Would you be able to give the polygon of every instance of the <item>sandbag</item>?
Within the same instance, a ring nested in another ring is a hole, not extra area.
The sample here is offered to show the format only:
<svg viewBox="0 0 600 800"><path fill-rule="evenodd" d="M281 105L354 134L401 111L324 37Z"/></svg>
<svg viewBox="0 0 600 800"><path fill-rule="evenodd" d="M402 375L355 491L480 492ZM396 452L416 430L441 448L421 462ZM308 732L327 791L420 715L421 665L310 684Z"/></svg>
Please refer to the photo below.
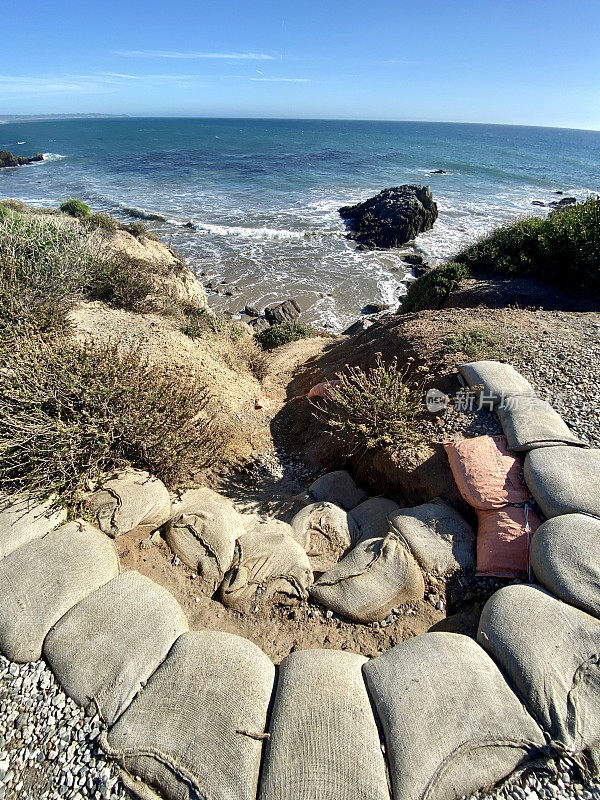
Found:
<svg viewBox="0 0 600 800"><path fill-rule="evenodd" d="M540 447L544 447L567 444L584 446L583 442L573 434L559 414L546 402L534 396L512 397L505 403L497 406L497 414L508 442L508 447L514 451L526 451Z"/></svg>
<svg viewBox="0 0 600 800"><path fill-rule="evenodd" d="M271 739L267 742L258 800L344 800L389 800L386 771L377 728L362 675L362 666L368 659L356 654L333 650L309 650L290 654L283 660L279 669L277 688L269 729Z"/></svg>
<svg viewBox="0 0 600 800"><path fill-rule="evenodd" d="M171 515L171 504L168 491L162 482L143 471L129 469L114 474L102 483L101 489L86 497L86 505L94 517L94 521L103 532L115 538L129 532L143 533L153 531L168 521Z"/></svg>
<svg viewBox="0 0 600 800"><path fill-rule="evenodd" d="M405 603L422 600L424 595L424 582L420 568L406 546L397 535L392 533L385 537L361 541L337 564L321 576L311 588L310 593L320 603L345 617L361 622L371 622L380 620L387 616L395 606Z"/></svg>
<svg viewBox="0 0 600 800"><path fill-rule="evenodd" d="M139 573L131 571L120 575L81 601L62 617L50 631L44 643L44 655L64 691L78 704L86 707L92 702L103 720L110 725L128 706L139 690L161 663L179 635L188 630L186 616L174 597L165 589Z"/></svg>
<svg viewBox="0 0 600 800"><path fill-rule="evenodd" d="M471 527L456 510L442 500L436 500L411 508L398 510L390 515L390 522L395 532L405 541L413 555L424 570L444 575L462 569L471 569L474 565L474 533Z"/></svg>
<svg viewBox="0 0 600 800"><path fill-rule="evenodd" d="M475 389L482 387L480 398L483 402L488 402L493 405L500 403L504 398L522 395L536 395L532 385L518 372L509 364L488 360L472 362L459 366L459 371L470 388Z"/></svg>
<svg viewBox="0 0 600 800"><path fill-rule="evenodd" d="M438 632L420 635L394 647L381 656L366 663L363 669L367 685L383 728L394 796L395 800L453 800L492 785L508 775L520 764L535 756L544 744L543 733L523 707L492 660L476 642L464 635Z"/></svg>
<svg viewBox="0 0 600 800"><path fill-rule="evenodd" d="M559 446L535 449L526 454L524 468L525 480L533 496L546 517L553 517L561 514L582 513L600 517L600 450L566 446Z"/></svg>
<svg viewBox="0 0 600 800"><path fill-rule="evenodd" d="M259 600L263 601L277 594L300 600L307 599L309 586L313 580L313 575L308 557L301 545L286 533L276 531L263 533L259 525L256 529L243 535L237 540L233 563L220 588L220 598L224 605L238 609L242 609Z"/></svg>
<svg viewBox="0 0 600 800"><path fill-rule="evenodd" d="M577 514L568 514L552 518L539 527L532 539L530 553L531 566L538 580L556 597L595 616L600 618L600 521L590 516Z"/></svg>
<svg viewBox="0 0 600 800"><path fill-rule="evenodd" d="M171 520L165 525L164 538L171 549L189 569L197 573L206 590L212 594L219 585L232 564L236 539L244 533L242 516L237 512L230 500L207 488L201 488L185 492L173 503Z"/></svg>
<svg viewBox="0 0 600 800"><path fill-rule="evenodd" d="M130 773L138 776L168 800L255 800L267 710L272 695L275 672L274 665L258 647L244 638L221 632L203 631L183 634L175 643L166 659L126 711L100 740L101 747Z"/></svg>
<svg viewBox="0 0 600 800"><path fill-rule="evenodd" d="M367 493L357 486L351 475L344 469L327 473L313 482L309 488L310 495L317 501L322 501L334 503L348 510L355 508L359 504L368 498Z"/></svg>
<svg viewBox="0 0 600 800"><path fill-rule="evenodd" d="M44 639L53 625L72 607L118 574L119 562L116 550L110 539L91 525L81 520L67 523L40 539L24 545L0 561L0 650L9 660L23 663L38 660L41 656Z"/></svg>
<svg viewBox="0 0 600 800"><path fill-rule="evenodd" d="M600 736L600 622L587 614L560 601L539 587L528 585L512 585L499 590L486 603L481 616L477 638L508 676L526 707L553 739L574 752L578 752L598 742Z"/></svg>
<svg viewBox="0 0 600 800"><path fill-rule="evenodd" d="M477 510L478 525L477 542L477 572L502 577L515 577L529 574L529 549L532 536L542 522L529 507L507 506L501 509Z"/></svg>
<svg viewBox="0 0 600 800"><path fill-rule="evenodd" d="M527 488L521 479L521 463L509 452L506 437L485 435L467 439L445 442L444 446L456 484L463 499L474 508L483 509L499 508L509 503L516 504L525 503L530 499Z"/></svg>
<svg viewBox="0 0 600 800"><path fill-rule="evenodd" d="M374 497L368 499L361 503L349 512L349 516L356 524L359 535L353 542L370 538L384 537L390 533L391 529L389 519L390 515L401 508L397 503L384 497Z"/></svg>
<svg viewBox="0 0 600 800"><path fill-rule="evenodd" d="M67 513L65 508L56 507L51 499L41 502L25 495L0 495L0 558L5 557L21 546L42 537L65 521Z"/></svg>
<svg viewBox="0 0 600 800"><path fill-rule="evenodd" d="M356 540L356 526L346 511L332 503L319 502L309 505L300 511L292 520L293 538L303 546L309 558L311 566L314 571L324 572L340 560L350 549L353 539L350 528L355 531L354 539Z"/></svg>

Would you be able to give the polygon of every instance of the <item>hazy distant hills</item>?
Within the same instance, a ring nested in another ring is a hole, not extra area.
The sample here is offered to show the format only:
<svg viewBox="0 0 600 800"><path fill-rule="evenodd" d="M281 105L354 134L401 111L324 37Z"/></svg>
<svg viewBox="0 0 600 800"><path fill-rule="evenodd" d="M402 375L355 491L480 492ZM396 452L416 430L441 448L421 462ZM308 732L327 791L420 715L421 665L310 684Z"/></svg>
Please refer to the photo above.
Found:
<svg viewBox="0 0 600 800"><path fill-rule="evenodd" d="M68 119L84 119L107 118L118 118L129 116L124 114L119 115L115 114L89 113L75 113L73 114L50 114L28 115L22 115L0 114L0 124L5 123L21 122L41 120Z"/></svg>

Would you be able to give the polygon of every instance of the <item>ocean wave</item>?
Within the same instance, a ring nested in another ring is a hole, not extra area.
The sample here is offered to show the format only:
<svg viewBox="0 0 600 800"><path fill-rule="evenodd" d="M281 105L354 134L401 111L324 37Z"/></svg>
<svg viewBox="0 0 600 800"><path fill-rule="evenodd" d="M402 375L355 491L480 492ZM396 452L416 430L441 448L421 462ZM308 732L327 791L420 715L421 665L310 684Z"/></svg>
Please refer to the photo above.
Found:
<svg viewBox="0 0 600 800"><path fill-rule="evenodd" d="M297 240L306 238L317 235L316 232L310 231L303 232L263 227L253 228L203 223L198 223L193 221L194 228L199 231L225 237L235 236L252 239L283 240Z"/></svg>
<svg viewBox="0 0 600 800"><path fill-rule="evenodd" d="M42 153L44 162L51 162L59 160L66 158L66 156L61 154L45 152L46 153Z"/></svg>
<svg viewBox="0 0 600 800"><path fill-rule="evenodd" d="M162 215L155 212L149 212L143 209L137 208L135 207L121 206L120 209L124 214L130 217L150 221L166 222L168 220Z"/></svg>

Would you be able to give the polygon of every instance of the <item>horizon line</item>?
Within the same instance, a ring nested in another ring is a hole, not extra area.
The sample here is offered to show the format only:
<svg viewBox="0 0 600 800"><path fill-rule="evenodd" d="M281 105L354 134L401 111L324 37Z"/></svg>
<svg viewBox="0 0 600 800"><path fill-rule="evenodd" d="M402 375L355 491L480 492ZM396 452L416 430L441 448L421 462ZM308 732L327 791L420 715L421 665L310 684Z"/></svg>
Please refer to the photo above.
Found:
<svg viewBox="0 0 600 800"><path fill-rule="evenodd" d="M0 119L0 124L18 124L18 122L26 122L45 121L39 118L47 116L47 121L59 121L56 117L73 117L82 119L86 117L118 118L135 119L194 119L272 121L339 122L403 123L426 124L470 125L534 128L571 131L600 132L600 128L572 127L562 125L501 122L490 122L455 120L402 119L387 118L325 117L261 116L243 116L231 115L219 116L200 114L169 114L147 113L129 114L122 112L50 112L46 114L43 112L26 114L0 114L0 117L17 117L14 122ZM26 119L30 117L39 119Z"/></svg>

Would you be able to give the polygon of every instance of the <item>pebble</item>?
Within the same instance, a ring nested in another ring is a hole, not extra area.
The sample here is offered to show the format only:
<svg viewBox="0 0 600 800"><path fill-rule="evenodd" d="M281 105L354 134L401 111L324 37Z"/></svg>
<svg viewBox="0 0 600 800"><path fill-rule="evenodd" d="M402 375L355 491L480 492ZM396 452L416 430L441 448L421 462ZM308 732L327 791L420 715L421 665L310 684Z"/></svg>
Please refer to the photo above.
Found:
<svg viewBox="0 0 600 800"><path fill-rule="evenodd" d="M51 672L43 662L15 665L0 655L0 800L127 800L128 796L119 779L119 767L102 753L95 741L103 727L98 716L90 717L61 691Z"/></svg>

